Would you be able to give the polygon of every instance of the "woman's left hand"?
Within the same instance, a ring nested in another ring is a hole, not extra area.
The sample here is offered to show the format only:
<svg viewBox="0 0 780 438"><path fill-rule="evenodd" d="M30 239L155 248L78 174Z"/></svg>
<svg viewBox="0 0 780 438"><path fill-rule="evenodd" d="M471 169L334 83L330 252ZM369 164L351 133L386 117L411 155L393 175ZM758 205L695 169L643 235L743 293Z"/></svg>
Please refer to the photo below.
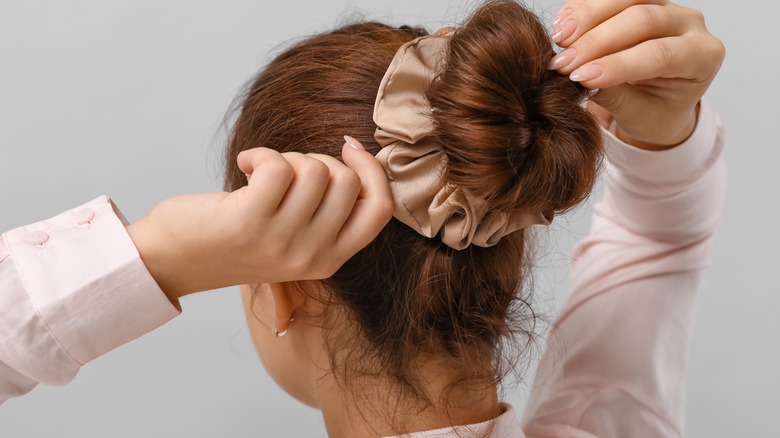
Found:
<svg viewBox="0 0 780 438"><path fill-rule="evenodd" d="M182 296L190 293L235 285L327 278L351 257L375 238L392 217L394 206L386 174L379 162L354 139L349 139L342 149L343 164L333 157L292 153L282 154L270 149L258 148L243 151L238 158L238 166L249 178L249 184L230 193L222 192L182 195L169 198L157 205L148 216L126 228L149 272L174 303Z"/></svg>
<svg viewBox="0 0 780 438"><path fill-rule="evenodd" d="M707 30L701 12L663 0L570 0L563 6L554 23L552 41L565 49L550 62L550 67L591 89L601 90L591 99L592 109L604 124L614 120L617 124L619 137L630 144L647 149L665 149L683 142L695 129L697 105L718 72L725 56L725 48L721 41Z"/></svg>

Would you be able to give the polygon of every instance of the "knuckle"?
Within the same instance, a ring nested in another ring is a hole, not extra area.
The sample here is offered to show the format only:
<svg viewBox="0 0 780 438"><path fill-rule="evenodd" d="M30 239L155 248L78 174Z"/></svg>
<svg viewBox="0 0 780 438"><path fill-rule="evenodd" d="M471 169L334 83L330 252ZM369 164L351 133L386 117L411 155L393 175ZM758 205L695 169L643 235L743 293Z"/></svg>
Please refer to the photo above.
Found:
<svg viewBox="0 0 780 438"><path fill-rule="evenodd" d="M340 268L345 260L343 260L339 257L335 258L330 258L322 267L319 274L323 278L328 278L334 275Z"/></svg>
<svg viewBox="0 0 780 438"><path fill-rule="evenodd" d="M724 60L726 56L726 48L724 43L719 39L713 36L712 35L710 46L710 50L712 54L713 58L720 62Z"/></svg>
<svg viewBox="0 0 780 438"><path fill-rule="evenodd" d="M294 174L294 170L291 164L287 161L282 159L283 160L276 160L270 161L263 165L262 171L267 174L271 177L277 179L284 179L288 180L292 178Z"/></svg>
<svg viewBox="0 0 780 438"><path fill-rule="evenodd" d="M345 190L347 190L353 193L359 193L361 186L361 180L358 174L351 169L347 169L347 170L343 172L339 172L336 176L338 177L338 183L344 186Z"/></svg>
<svg viewBox="0 0 780 438"><path fill-rule="evenodd" d="M636 23L637 27L646 28L655 28L661 25L662 19L659 8L650 7L646 5L636 5L628 8L627 11L631 16L632 21Z"/></svg>
<svg viewBox="0 0 780 438"><path fill-rule="evenodd" d="M700 80L705 82L711 80L718 72L726 56L726 49L724 45L719 39L713 37L702 45L699 54L699 56L701 69L700 70L701 75Z"/></svg>
<svg viewBox="0 0 780 438"><path fill-rule="evenodd" d="M288 262L286 268L287 271L297 278L309 277L314 269L314 261L312 256L313 248L306 249L301 251L302 248L298 247L294 250L289 247L284 248Z"/></svg>
<svg viewBox="0 0 780 438"><path fill-rule="evenodd" d="M306 263L306 267L305 271L308 277L319 279L322 279L330 277L335 274L340 267L343 261L340 258L333 255L326 257L316 252L312 252L309 257Z"/></svg>
<svg viewBox="0 0 780 438"><path fill-rule="evenodd" d="M662 40L655 40L651 46L652 53L658 64L663 68L671 66L674 62L675 56L674 50L669 46L669 44Z"/></svg>
<svg viewBox="0 0 780 438"><path fill-rule="evenodd" d="M307 179L309 178L317 180L319 182L323 182L327 181L330 175L330 171L327 165L321 161L317 159L313 158L309 158L303 162L300 171Z"/></svg>
<svg viewBox="0 0 780 438"><path fill-rule="evenodd" d="M264 241L264 245L262 247L267 257L283 257L287 252L289 248L288 245L289 242L286 239L279 238L275 239L269 239Z"/></svg>
<svg viewBox="0 0 780 438"><path fill-rule="evenodd" d="M389 221L393 217L395 210L395 205L392 199L384 199L377 202L375 210L381 219L385 221Z"/></svg>
<svg viewBox="0 0 780 438"><path fill-rule="evenodd" d="M337 187L338 191L347 192L356 196L360 191L362 183L358 174L350 168L346 166L341 165L331 170L330 177L330 185L333 187Z"/></svg>
<svg viewBox="0 0 780 438"><path fill-rule="evenodd" d="M705 21L704 14L699 10L692 8L684 8L685 14L689 20L697 24L704 25Z"/></svg>
<svg viewBox="0 0 780 438"><path fill-rule="evenodd" d="M307 274L311 271L309 263L307 261L301 260L296 259L296 260L291 261L288 267L288 270L293 277L300 278L309 277L305 274Z"/></svg>

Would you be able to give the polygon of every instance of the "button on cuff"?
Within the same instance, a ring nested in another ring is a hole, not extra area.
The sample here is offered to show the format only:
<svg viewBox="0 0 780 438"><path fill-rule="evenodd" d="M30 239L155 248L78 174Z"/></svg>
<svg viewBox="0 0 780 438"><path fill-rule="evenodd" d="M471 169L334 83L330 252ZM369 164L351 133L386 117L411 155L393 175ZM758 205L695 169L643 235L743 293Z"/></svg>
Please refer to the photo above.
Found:
<svg viewBox="0 0 780 438"><path fill-rule="evenodd" d="M75 213L75 218L77 225L84 225L90 223L95 216L95 211L90 208L84 208Z"/></svg>
<svg viewBox="0 0 780 438"><path fill-rule="evenodd" d="M28 244L33 245L41 245L46 242L47 242L49 238L49 234L44 231L38 230L39 231L34 231L27 234L24 239Z"/></svg>

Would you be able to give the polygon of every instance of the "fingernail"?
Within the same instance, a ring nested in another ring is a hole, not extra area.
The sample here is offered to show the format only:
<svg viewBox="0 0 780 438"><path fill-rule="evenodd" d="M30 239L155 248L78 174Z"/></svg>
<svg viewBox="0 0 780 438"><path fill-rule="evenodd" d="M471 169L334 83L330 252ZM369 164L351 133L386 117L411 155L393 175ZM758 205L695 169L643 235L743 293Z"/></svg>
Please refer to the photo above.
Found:
<svg viewBox="0 0 780 438"><path fill-rule="evenodd" d="M592 80L597 78L602 75L603 71L602 67L596 64L589 64L581 67L572 72L569 77L571 81L578 82L583 82Z"/></svg>
<svg viewBox="0 0 780 438"><path fill-rule="evenodd" d="M598 89L593 89L589 91L587 95L588 99L592 98L600 93L600 89L596 88Z"/></svg>
<svg viewBox="0 0 780 438"><path fill-rule="evenodd" d="M247 180L248 182L250 178L250 175L249 174L245 174L245 176Z"/></svg>
<svg viewBox="0 0 780 438"><path fill-rule="evenodd" d="M347 144L354 149L363 151L365 150L363 146L357 140L350 136L346 135L344 135L344 139Z"/></svg>
<svg viewBox="0 0 780 438"><path fill-rule="evenodd" d="M558 43L565 40L570 37L574 34L577 28L577 22L574 20L566 20L563 24L559 24L554 27L552 36L550 37L552 43Z"/></svg>
<svg viewBox="0 0 780 438"><path fill-rule="evenodd" d="M564 50L552 58L548 65L548 70L556 70L560 68L564 67L568 65L573 61L576 56L576 50L572 48Z"/></svg>

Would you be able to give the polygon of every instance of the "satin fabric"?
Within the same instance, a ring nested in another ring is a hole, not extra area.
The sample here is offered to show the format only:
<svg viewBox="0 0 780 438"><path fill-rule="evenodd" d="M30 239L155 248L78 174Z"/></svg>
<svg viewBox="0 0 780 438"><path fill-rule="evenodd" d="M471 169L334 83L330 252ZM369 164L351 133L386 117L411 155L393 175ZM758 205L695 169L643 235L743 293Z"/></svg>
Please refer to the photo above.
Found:
<svg viewBox="0 0 780 438"><path fill-rule="evenodd" d="M381 82L375 104L373 117L377 127L374 138L383 149L376 155L389 177L395 206L395 217L424 236L432 238L440 234L442 242L455 249L461 250L472 244L483 247L495 245L501 237L534 224L549 225L552 219L541 214L518 212L509 214L490 210L490 205L461 188L445 182L443 177L447 164L447 158L441 146L431 135L434 129L430 105L425 96L425 91L446 62L449 42L456 29L445 28L432 35L418 38L402 46L397 52Z"/></svg>

